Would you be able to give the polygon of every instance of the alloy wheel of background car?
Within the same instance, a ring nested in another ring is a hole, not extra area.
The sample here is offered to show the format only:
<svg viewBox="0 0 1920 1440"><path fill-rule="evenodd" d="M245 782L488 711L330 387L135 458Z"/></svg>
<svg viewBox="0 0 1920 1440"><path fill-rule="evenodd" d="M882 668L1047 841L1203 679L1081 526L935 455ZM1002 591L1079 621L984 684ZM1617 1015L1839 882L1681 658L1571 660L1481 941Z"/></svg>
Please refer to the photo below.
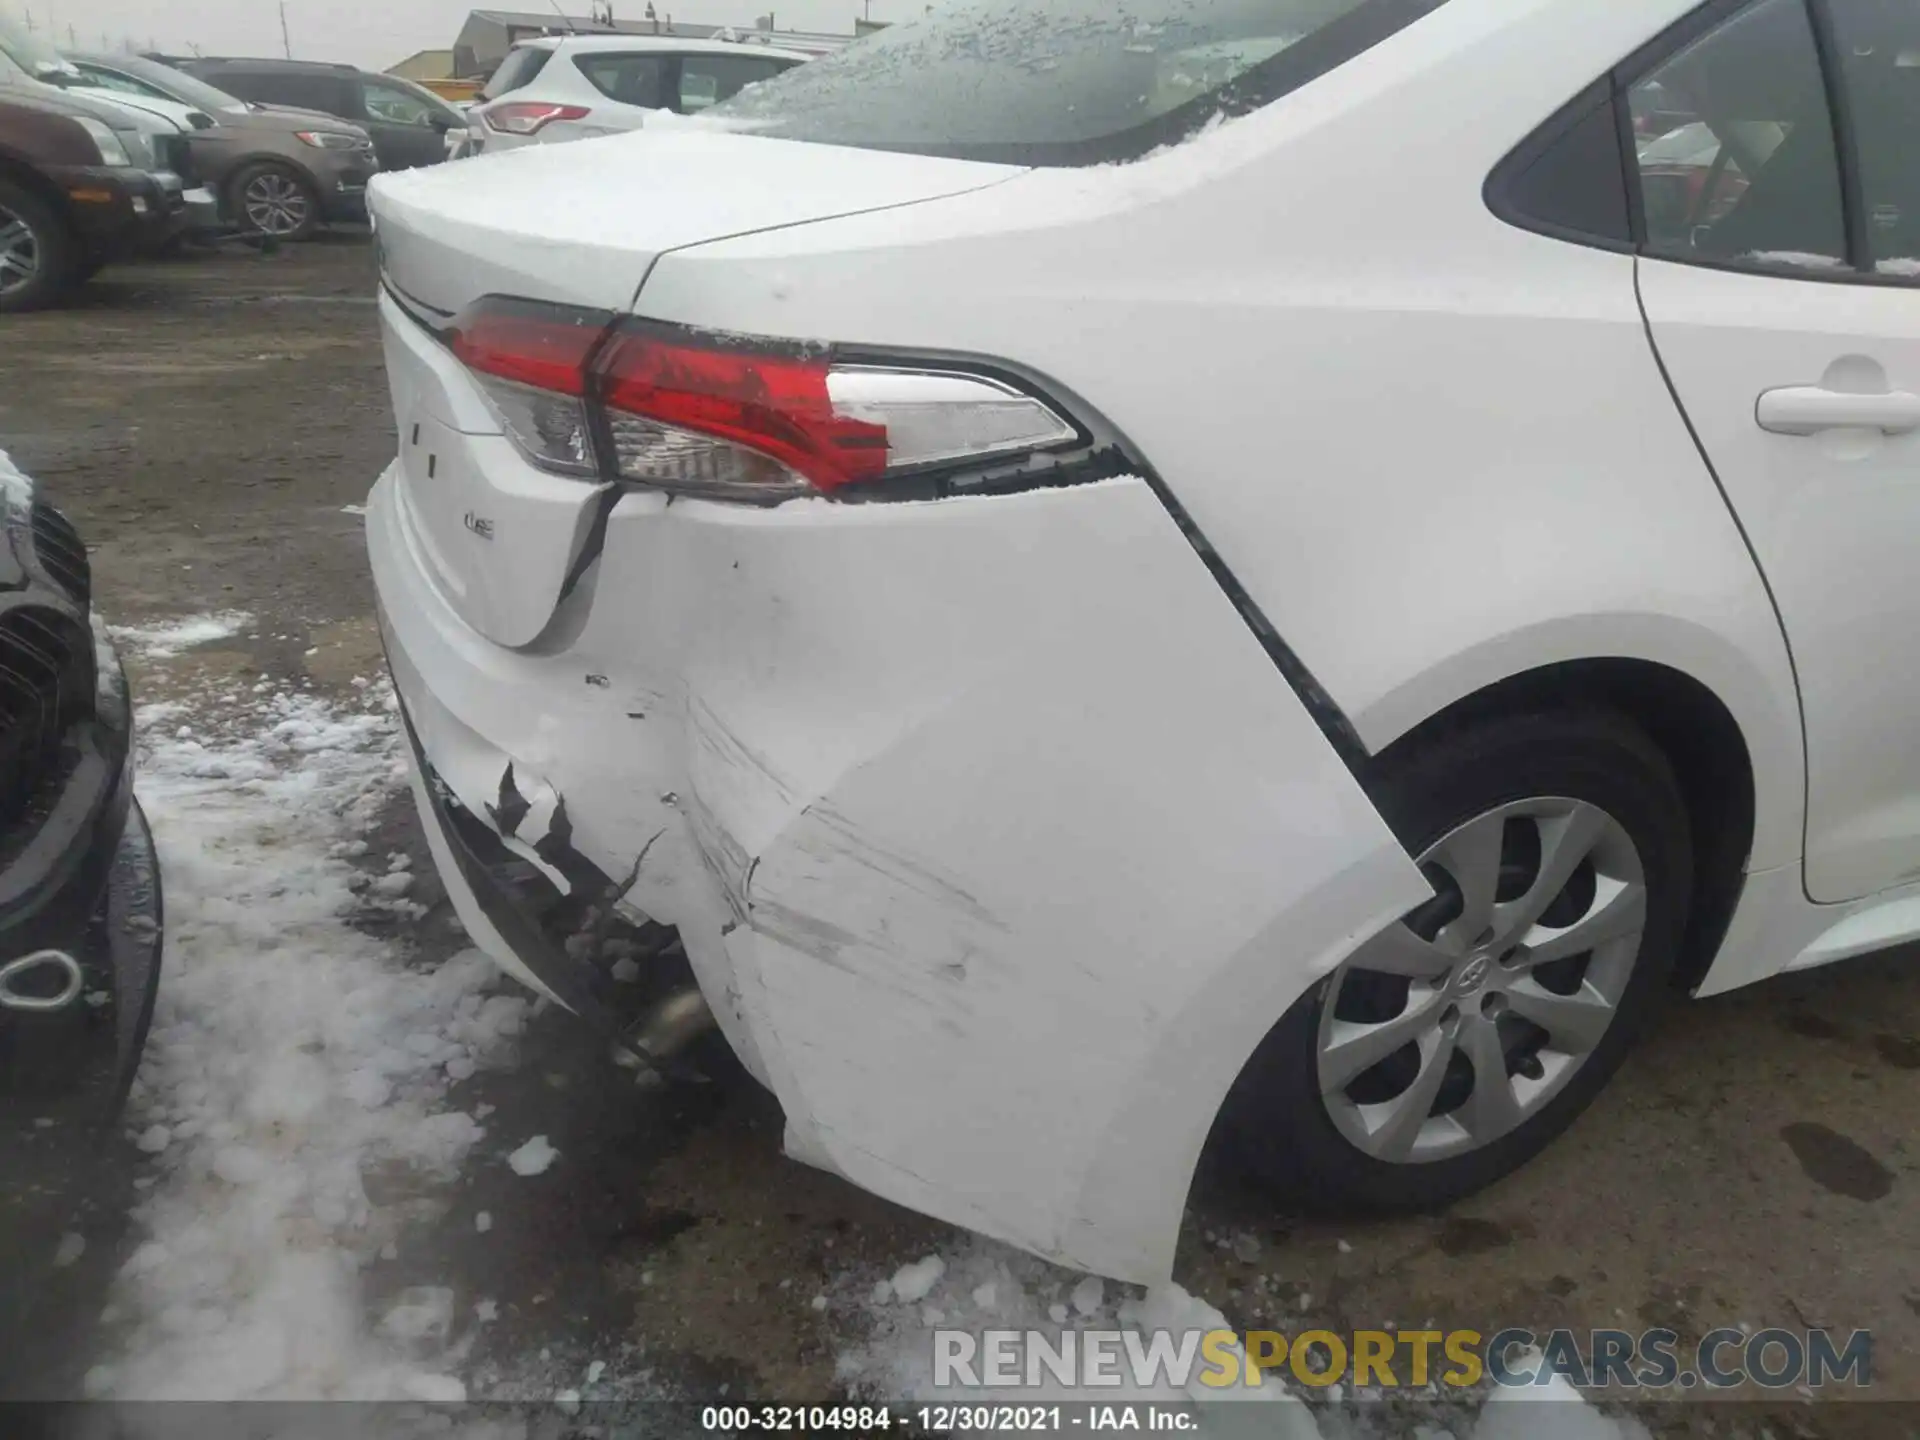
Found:
<svg viewBox="0 0 1920 1440"><path fill-rule="evenodd" d="M1678 786L1663 755L1631 721L1610 714L1511 716L1405 743L1382 757L1374 795L1436 895L1362 946L1288 1012L1248 1063L1222 1116L1223 1130L1256 1176L1291 1201L1393 1210L1434 1208L1482 1187L1522 1164L1568 1126L1610 1077L1664 992L1684 929L1691 874L1689 826Z"/></svg>
<svg viewBox="0 0 1920 1440"><path fill-rule="evenodd" d="M0 205L0 294L22 289L38 277L40 263L40 247L38 238L27 222Z"/></svg>
<svg viewBox="0 0 1920 1440"><path fill-rule="evenodd" d="M29 310L52 302L74 277L76 258L74 241L54 211L36 195L0 179L0 312Z"/></svg>
<svg viewBox="0 0 1920 1440"><path fill-rule="evenodd" d="M250 169L241 178L237 186L240 210L248 230L288 239L304 238L316 225L315 205L308 187L298 178L276 167Z"/></svg>

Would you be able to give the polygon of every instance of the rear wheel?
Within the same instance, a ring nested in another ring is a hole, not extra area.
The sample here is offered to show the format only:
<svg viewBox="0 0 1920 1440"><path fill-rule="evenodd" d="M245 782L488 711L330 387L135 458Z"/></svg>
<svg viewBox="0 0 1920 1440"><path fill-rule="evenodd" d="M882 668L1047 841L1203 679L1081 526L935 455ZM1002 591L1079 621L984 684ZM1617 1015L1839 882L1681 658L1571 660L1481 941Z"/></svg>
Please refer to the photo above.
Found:
<svg viewBox="0 0 1920 1440"><path fill-rule="evenodd" d="M286 240L307 239L321 223L319 198L308 180L290 167L263 161L240 169L229 185L231 207L242 230Z"/></svg>
<svg viewBox="0 0 1920 1440"><path fill-rule="evenodd" d="M1375 797L1437 894L1360 948L1281 1019L1244 1070L1222 1120L1226 1133L1256 1176L1291 1201L1385 1210L1433 1209L1494 1182L1535 1155L1572 1122L1610 1078L1663 994L1681 940L1692 877L1687 813L1669 764L1644 733L1621 716L1511 716L1461 730L1388 759Z"/></svg>
<svg viewBox="0 0 1920 1440"><path fill-rule="evenodd" d="M9 181L0 178L0 313L21 312L53 304L78 281L81 250L76 238L56 209L37 195Z"/></svg>

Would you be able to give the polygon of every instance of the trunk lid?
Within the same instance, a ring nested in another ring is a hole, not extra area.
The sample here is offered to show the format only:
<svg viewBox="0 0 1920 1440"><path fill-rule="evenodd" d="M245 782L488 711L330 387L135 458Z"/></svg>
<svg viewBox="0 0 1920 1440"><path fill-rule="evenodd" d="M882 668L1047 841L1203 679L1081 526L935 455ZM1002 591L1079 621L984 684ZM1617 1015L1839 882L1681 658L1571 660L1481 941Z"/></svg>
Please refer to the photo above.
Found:
<svg viewBox="0 0 1920 1440"><path fill-rule="evenodd" d="M483 294L501 294L626 312L655 257L669 250L758 231L916 203L991 185L1022 173L1018 167L775 140L714 130L651 125L644 131L563 145L522 147L451 165L380 176L371 191L384 270L391 283L417 301L449 315Z"/></svg>
<svg viewBox="0 0 1920 1440"><path fill-rule="evenodd" d="M1012 167L821 146L704 131L664 129L600 140L523 150L375 179L372 204L383 277L417 309L450 318L476 299L493 294L625 313L657 255L684 246L863 211L907 205L997 183L1022 172ZM389 376L401 444L396 473L399 507L416 558L465 622L499 645L522 646L535 641L550 621L589 537L605 485L546 474L518 460L474 382L422 322L383 296Z"/></svg>

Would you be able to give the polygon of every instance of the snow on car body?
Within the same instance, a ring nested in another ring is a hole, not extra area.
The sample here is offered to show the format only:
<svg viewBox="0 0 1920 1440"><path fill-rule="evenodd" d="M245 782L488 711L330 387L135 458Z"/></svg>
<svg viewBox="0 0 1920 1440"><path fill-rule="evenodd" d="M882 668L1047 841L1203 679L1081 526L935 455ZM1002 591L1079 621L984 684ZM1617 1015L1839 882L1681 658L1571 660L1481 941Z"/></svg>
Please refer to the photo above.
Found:
<svg viewBox="0 0 1920 1440"><path fill-rule="evenodd" d="M940 144L919 110L873 97L918 41L910 28L764 86L739 122L774 134L677 127L381 182L382 303L400 458L375 487L368 529L389 655L422 758L417 787L439 861L478 942L528 981L604 1022L589 968L490 887L501 862L536 867L554 889L623 885L626 906L674 926L735 1050L780 1099L790 1152L891 1198L1062 1261L1138 1281L1163 1278L1194 1162L1230 1091L1250 1078L1324 1105L1312 1144L1295 1152L1306 1189L1324 1161L1384 1203L1459 1192L1540 1148L1591 1097L1670 969L1706 990L1841 956L1913 930L1888 852L1856 856L1844 905L1807 902L1807 792L1795 675L1778 615L1727 498L1716 487L1650 344L1636 280L1691 272L1488 202L1538 130L1541 154L1617 99L1592 79L1679 24L1705 32L1686 0L1637 0L1569 20L1568 0L1392 0L1219 6L1226 30L1186 37L1207 60L1142 88L1148 119L1108 131ZM1486 795L1444 823L1429 773L1480 726L1544 788ZM1278 54L1244 44L1252 114L1213 124L1205 93L1157 110L1168 88L1219 81L1223 42L1314 32ZM1518 900L1468 875L1473 836L1534 836L1533 870ZM1419 1076L1385 1101L1351 1089L1342 1056L1405 1039ZM1335 1010L1352 979L1399 975L1401 1009L1356 1019ZM1520 971L1535 952L1592 970L1547 994ZM1886 775L1895 738L1856 725L1854 764ZM1576 794L1580 769L1636 772L1634 793ZM1911 292L1879 289L1881 323L1918 317ZM1508 1010L1541 1017L1532 1051L1510 1049ZM1451 895L1456 911L1423 934L1407 912ZM1708 279L1798 291L1810 280L1717 272ZM1114 24L1076 3L1056 35Z"/></svg>

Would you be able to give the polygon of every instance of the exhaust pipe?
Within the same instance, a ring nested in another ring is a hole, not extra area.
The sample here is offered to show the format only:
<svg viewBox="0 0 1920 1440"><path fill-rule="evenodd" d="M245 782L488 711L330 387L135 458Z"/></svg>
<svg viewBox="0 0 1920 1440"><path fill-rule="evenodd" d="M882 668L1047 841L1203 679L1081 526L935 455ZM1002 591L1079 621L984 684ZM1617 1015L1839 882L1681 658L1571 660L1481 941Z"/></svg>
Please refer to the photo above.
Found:
<svg viewBox="0 0 1920 1440"><path fill-rule="evenodd" d="M674 1061L700 1038L718 1025L698 986L689 984L668 993L628 1029L623 1045L615 1048L615 1059L619 1064L658 1076L674 1071Z"/></svg>

